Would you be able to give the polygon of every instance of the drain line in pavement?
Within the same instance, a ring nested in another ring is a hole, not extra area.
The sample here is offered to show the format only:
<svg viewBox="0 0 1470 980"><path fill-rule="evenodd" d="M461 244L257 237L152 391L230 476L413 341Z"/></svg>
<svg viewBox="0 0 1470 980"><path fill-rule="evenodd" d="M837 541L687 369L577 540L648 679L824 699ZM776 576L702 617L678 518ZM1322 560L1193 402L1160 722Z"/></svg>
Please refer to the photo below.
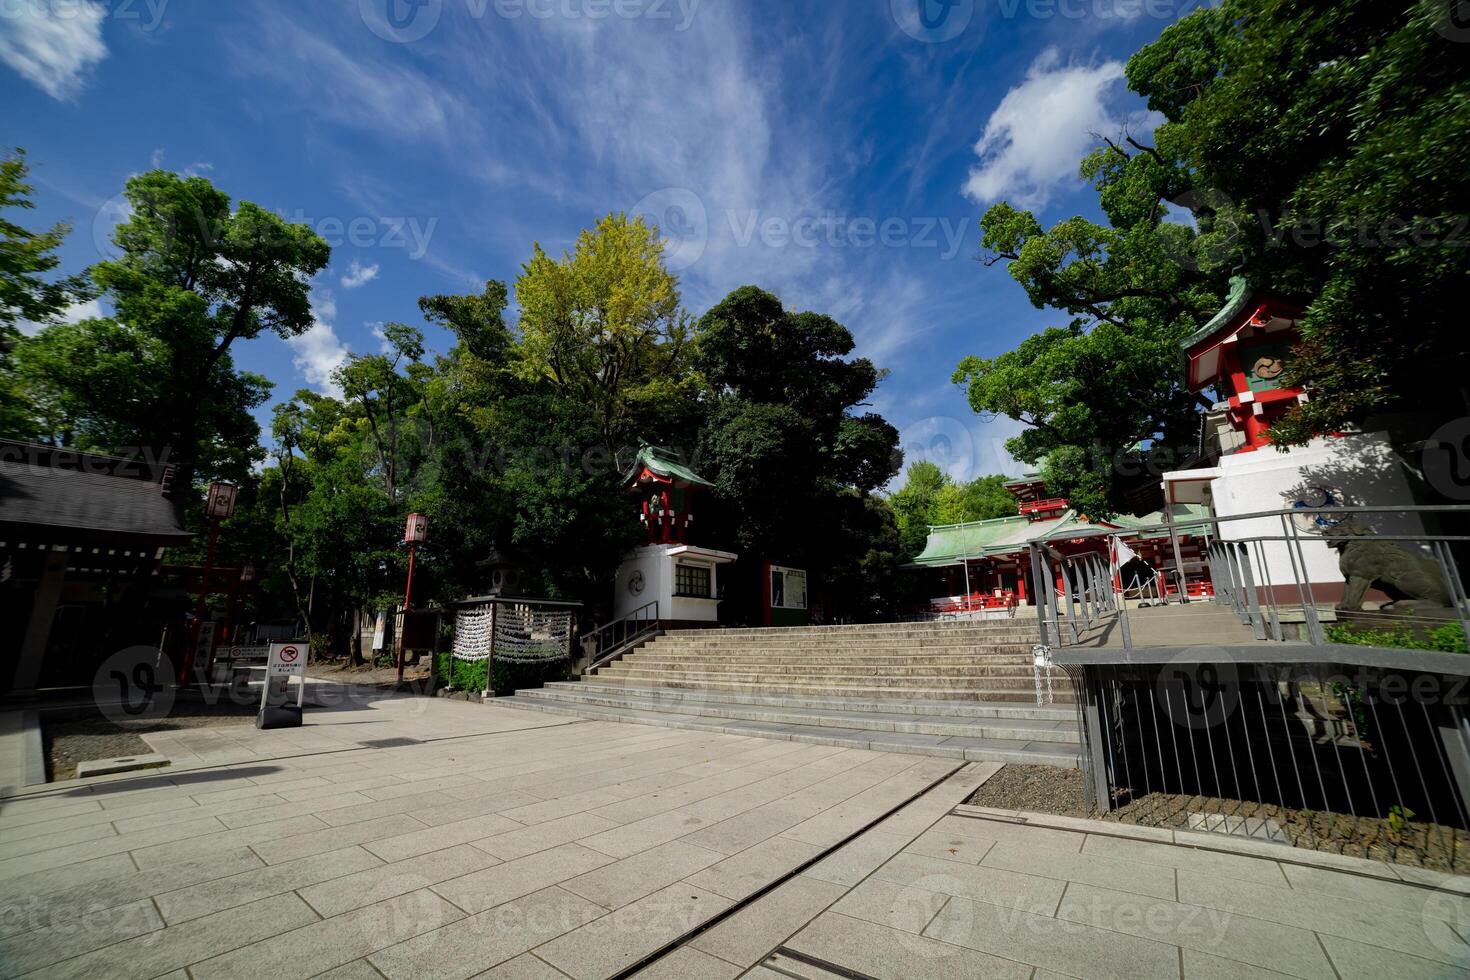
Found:
<svg viewBox="0 0 1470 980"><path fill-rule="evenodd" d="M970 763L962 761L924 787L845 837L711 918L653 951L623 970L610 976L607 980L626 980L717 926L868 832L887 819L935 789Z"/></svg>

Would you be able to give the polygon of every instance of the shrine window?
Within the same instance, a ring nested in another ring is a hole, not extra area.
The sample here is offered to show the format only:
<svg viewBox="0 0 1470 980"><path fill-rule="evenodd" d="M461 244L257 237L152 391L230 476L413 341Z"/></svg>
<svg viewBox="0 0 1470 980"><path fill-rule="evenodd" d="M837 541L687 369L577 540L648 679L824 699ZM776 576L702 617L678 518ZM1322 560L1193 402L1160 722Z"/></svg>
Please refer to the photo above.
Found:
<svg viewBox="0 0 1470 980"><path fill-rule="evenodd" d="M680 563L676 565L675 584L675 595L682 597L709 598L712 594L712 573L709 567L692 565Z"/></svg>

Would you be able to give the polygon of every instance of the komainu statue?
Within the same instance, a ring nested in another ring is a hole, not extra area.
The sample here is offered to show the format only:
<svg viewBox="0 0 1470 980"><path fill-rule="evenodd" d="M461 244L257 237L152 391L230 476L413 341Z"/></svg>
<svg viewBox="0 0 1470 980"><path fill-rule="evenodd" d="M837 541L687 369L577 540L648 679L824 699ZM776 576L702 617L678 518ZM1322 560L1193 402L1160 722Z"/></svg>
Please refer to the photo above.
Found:
<svg viewBox="0 0 1470 980"><path fill-rule="evenodd" d="M1324 533L1328 545L1340 553L1340 570L1346 580L1345 594L1338 608L1344 611L1361 611L1366 593L1374 586L1388 595L1393 606L1403 602L1416 606L1447 608L1453 604L1439 563L1396 542L1375 540L1372 530L1351 522L1343 522Z"/></svg>

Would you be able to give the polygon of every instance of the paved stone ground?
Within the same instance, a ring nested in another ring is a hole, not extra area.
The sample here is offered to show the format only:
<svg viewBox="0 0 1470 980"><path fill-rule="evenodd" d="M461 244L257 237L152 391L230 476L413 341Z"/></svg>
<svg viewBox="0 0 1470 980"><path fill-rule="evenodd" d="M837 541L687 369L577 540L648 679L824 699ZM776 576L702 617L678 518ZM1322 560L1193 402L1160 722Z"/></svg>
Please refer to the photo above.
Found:
<svg viewBox="0 0 1470 980"><path fill-rule="evenodd" d="M1454 880L1418 872L1428 889L1383 866L1271 848L1260 857L1097 833L1093 824L1039 826L958 805L998 766L855 749L589 721L562 721L513 708L383 697L339 710L308 713L307 728L266 734L247 728L167 733L194 769L63 787L34 788L0 801L0 976L202 979L232 976L333 979L614 976L662 951L641 975L652 977L1041 977L1447 976L1470 963L1470 904Z"/></svg>

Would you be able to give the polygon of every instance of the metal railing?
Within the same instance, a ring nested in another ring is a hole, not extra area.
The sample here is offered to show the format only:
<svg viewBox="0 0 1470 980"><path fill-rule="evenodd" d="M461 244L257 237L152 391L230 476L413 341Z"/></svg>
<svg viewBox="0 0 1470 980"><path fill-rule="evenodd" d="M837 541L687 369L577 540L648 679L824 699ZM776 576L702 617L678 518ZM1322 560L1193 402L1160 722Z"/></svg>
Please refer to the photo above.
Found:
<svg viewBox="0 0 1470 980"><path fill-rule="evenodd" d="M1432 569L1447 601L1438 617L1394 611L1391 616L1374 610L1353 613L1359 625L1378 622L1396 629L1423 630L1457 622L1470 635L1470 603L1455 552L1470 543L1470 536L1439 533L1380 533L1367 526L1376 520L1453 521L1470 519L1470 505L1444 506L1335 506L1318 509L1298 508L1211 517L1185 527L1169 524L1079 534L1097 544L1092 553L1063 555L1042 541L1030 543L1033 576L1037 582L1061 583L1056 589L1037 589L1039 640L1044 647L1078 644L1100 622L1115 628L1125 650L1134 648L1128 603L1136 598L1123 589L1113 557L1120 542L1144 533L1165 532L1174 547L1182 536L1202 539L1215 605L1229 607L1260 641L1301 641L1320 648L1330 642L1325 623L1338 619L1333 602L1322 597L1345 589L1342 574L1322 575L1329 560L1335 574L1341 559L1320 553L1329 546L1346 550L1355 543L1393 545L1399 561L1421 564L1421 579ZM1279 526L1279 533L1226 533L1242 522L1268 522ZM1164 568L1180 584L1173 594L1182 600L1189 590L1181 569ZM1324 534L1307 533L1299 526L1303 518L1322 525ZM1159 584L1160 600L1157 605L1168 605L1170 592ZM1156 599L1150 586L1140 598ZM1299 632L1286 628L1301 623ZM1357 583L1367 589L1371 581Z"/></svg>
<svg viewBox="0 0 1470 980"><path fill-rule="evenodd" d="M1078 654L1091 662L1066 665L1076 689L1086 798L1098 815L1129 823L1252 837L1300 847L1456 871L1470 871L1470 723L1466 715L1470 658L1455 654L1338 647L1332 660L1309 663L1231 659L1253 648L1210 651L1153 662L1103 663L1100 653Z"/></svg>
<svg viewBox="0 0 1470 980"><path fill-rule="evenodd" d="M619 619L609 623L582 637L583 651L589 662L584 672L589 673L621 656L634 646L661 632L658 601L654 600Z"/></svg>

